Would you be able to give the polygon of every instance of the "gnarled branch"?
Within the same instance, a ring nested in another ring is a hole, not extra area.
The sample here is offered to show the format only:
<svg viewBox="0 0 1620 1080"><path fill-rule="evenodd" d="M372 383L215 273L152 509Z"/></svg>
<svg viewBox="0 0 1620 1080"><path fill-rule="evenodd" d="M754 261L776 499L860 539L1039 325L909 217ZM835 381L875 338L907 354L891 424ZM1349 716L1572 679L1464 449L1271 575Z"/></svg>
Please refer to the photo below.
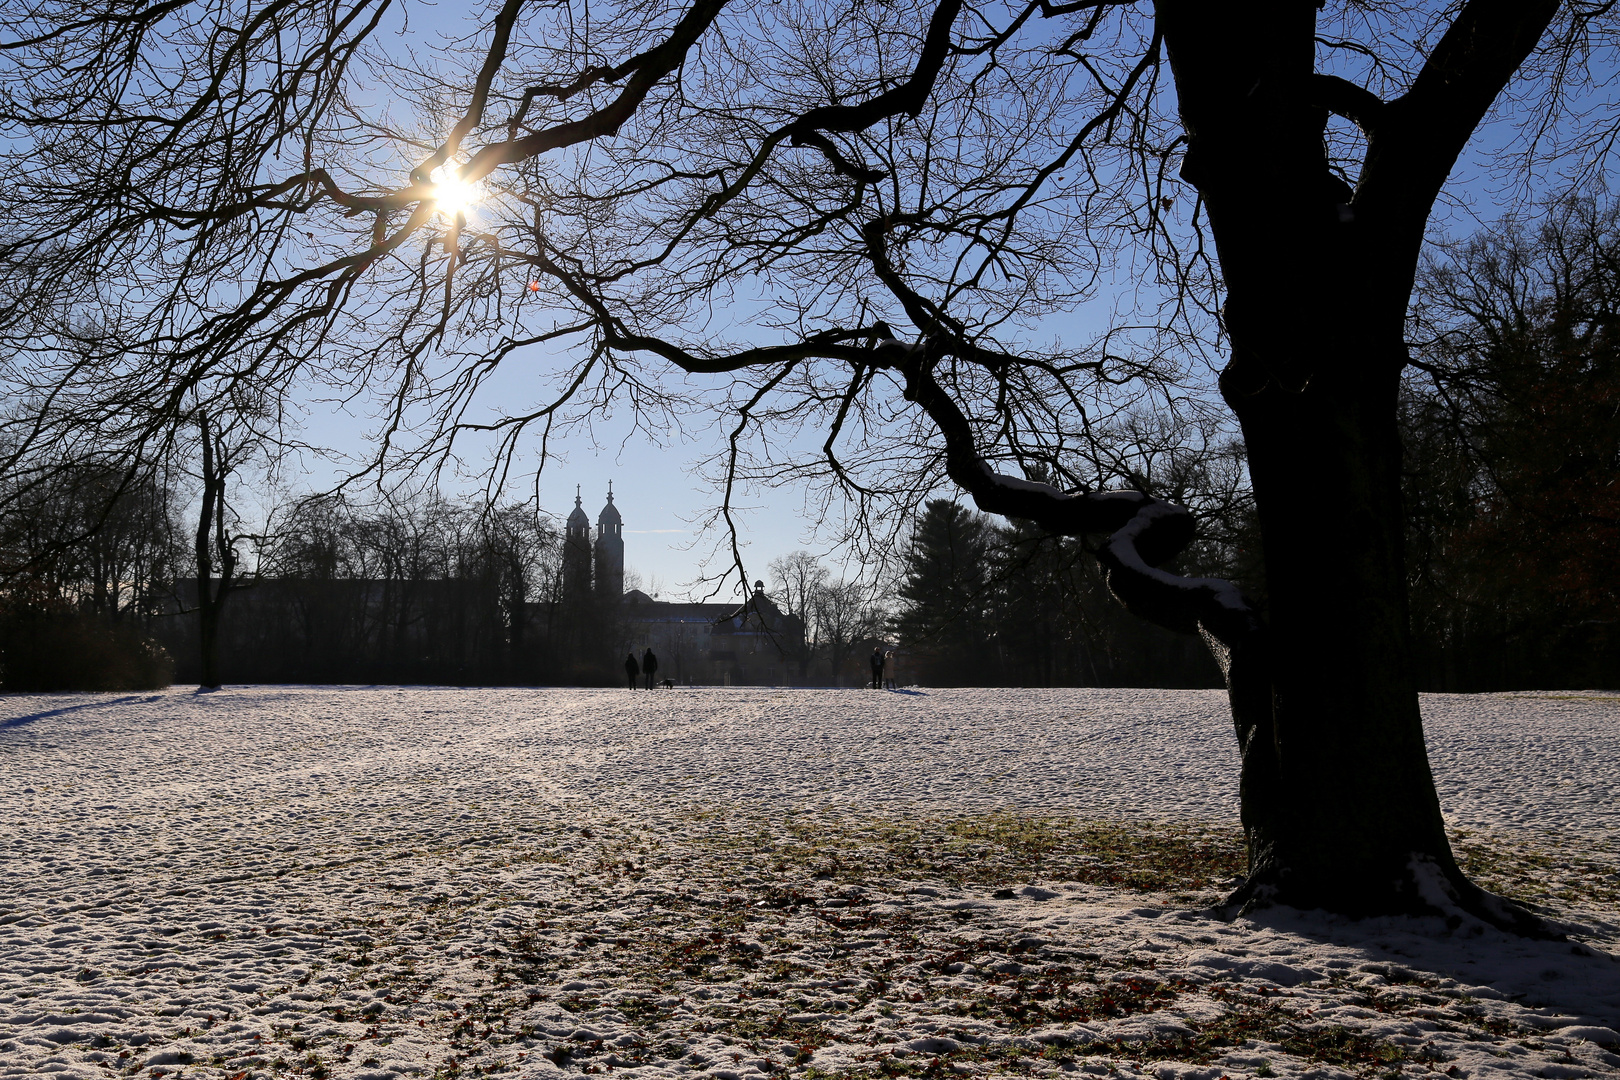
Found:
<svg viewBox="0 0 1620 1080"><path fill-rule="evenodd" d="M1250 643L1261 629L1257 610L1234 584L1218 578L1184 578L1159 567L1184 549L1194 536L1193 516L1186 508L1134 491L1080 492L1064 493L1049 485L996 473L978 452L968 418L934 376L933 366L950 348L937 337L918 347L892 339L879 343L874 351L879 361L904 375L906 397L924 409L946 442L946 473L985 512L1032 521L1048 532L1058 536L1109 535L1097 556L1108 569L1110 588L1130 612L1179 632L1204 632L1229 651Z"/></svg>

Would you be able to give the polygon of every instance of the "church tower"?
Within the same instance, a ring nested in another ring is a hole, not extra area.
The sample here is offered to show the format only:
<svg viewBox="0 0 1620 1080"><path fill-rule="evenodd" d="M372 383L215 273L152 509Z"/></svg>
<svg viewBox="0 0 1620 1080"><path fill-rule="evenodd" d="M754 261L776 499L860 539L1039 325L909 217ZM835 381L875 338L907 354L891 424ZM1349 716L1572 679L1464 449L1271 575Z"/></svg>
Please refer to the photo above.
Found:
<svg viewBox="0 0 1620 1080"><path fill-rule="evenodd" d="M610 480L606 507L599 513L595 552L595 587L598 600L607 603L617 603L624 593L624 542L622 538L622 518L614 505Z"/></svg>
<svg viewBox="0 0 1620 1080"><path fill-rule="evenodd" d="M563 590L565 598L576 599L588 597L591 591L592 568L589 519L581 504L582 500L576 486L576 504L566 523L563 575Z"/></svg>

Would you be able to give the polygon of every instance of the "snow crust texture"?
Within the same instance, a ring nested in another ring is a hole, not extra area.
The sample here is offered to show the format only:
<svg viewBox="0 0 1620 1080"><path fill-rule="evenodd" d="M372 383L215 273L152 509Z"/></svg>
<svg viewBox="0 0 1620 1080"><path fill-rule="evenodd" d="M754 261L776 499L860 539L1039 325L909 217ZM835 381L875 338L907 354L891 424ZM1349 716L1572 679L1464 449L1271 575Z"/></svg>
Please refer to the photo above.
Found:
<svg viewBox="0 0 1620 1080"><path fill-rule="evenodd" d="M1222 693L1130 690L493 690L278 687L0 699L0 1077L545 1076L611 1071L650 1077L1113 1074L1179 1080L1406 1075L1583 1077L1620 1073L1620 912L1606 895L1559 901L1572 942L1529 942L1433 920L1349 921L1283 910L1228 924L1208 910L1230 871L1238 760ZM1441 801L1454 827L1552 880L1573 855L1601 868L1620 835L1620 699L1602 693L1425 697L1426 728ZM1156 861L1182 868L1180 886L1127 870Z"/></svg>

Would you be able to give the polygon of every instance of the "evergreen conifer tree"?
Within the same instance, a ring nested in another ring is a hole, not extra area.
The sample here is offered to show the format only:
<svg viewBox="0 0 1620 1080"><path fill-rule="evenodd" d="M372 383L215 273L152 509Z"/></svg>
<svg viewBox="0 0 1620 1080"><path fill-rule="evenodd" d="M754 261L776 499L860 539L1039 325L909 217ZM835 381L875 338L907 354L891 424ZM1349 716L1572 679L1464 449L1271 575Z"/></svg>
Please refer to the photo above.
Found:
<svg viewBox="0 0 1620 1080"><path fill-rule="evenodd" d="M918 658L926 681L938 684L978 682L990 661L986 649L987 627L986 616L991 600L990 550L994 536L988 518L947 499L929 500L902 559L906 576L898 591L903 605L894 623L902 642L919 647Z"/></svg>

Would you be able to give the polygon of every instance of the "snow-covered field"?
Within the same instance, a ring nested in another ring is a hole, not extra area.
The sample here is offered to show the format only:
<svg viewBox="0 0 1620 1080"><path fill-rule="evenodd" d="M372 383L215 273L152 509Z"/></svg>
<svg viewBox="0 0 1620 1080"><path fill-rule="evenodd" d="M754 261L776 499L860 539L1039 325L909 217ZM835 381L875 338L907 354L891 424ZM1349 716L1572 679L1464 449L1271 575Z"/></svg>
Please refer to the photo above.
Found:
<svg viewBox="0 0 1620 1080"><path fill-rule="evenodd" d="M218 692L0 697L0 1076L535 1076L607 1072L714 1077L1098 1073L1184 1078L1422 1074L1572 1077L1620 1072L1620 1067L1620 698L1599 693L1426 697L1430 757L1462 858L1486 883L1535 899L1574 927L1574 943L1529 942L1433 920L1356 922L1281 910L1227 924L1204 911L1236 873L1236 751L1218 692L981 690L895 692L733 689L659 691L255 687Z"/></svg>

